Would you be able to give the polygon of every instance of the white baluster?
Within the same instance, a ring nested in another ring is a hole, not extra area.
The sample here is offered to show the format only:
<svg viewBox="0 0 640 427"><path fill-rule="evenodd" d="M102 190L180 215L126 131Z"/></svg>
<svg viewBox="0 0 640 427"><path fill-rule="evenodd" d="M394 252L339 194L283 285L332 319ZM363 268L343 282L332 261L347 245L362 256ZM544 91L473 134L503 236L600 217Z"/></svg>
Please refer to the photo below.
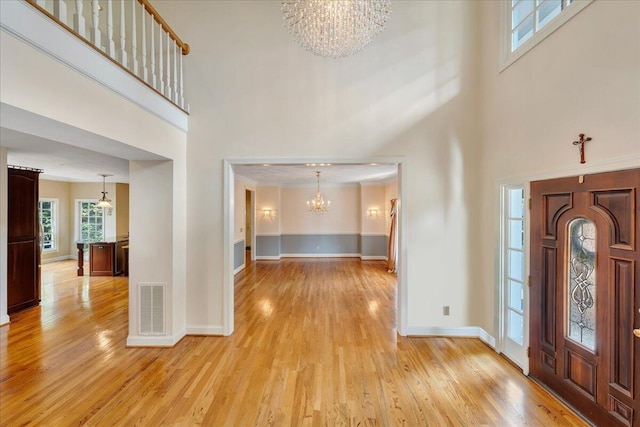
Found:
<svg viewBox="0 0 640 427"><path fill-rule="evenodd" d="M150 50L151 80L151 84L154 89L157 89L156 62L155 61L156 56L155 51L155 37L154 35L155 21L152 14L150 25Z"/></svg>
<svg viewBox="0 0 640 427"><path fill-rule="evenodd" d="M53 2L53 8L54 16L61 22L66 25L67 23L67 17L66 2L63 0L57 0Z"/></svg>
<svg viewBox="0 0 640 427"><path fill-rule="evenodd" d="M175 41L173 44L173 91L172 98L175 103L179 103L178 96L178 89L177 78L178 74L177 65L177 59L178 51L177 44Z"/></svg>
<svg viewBox="0 0 640 427"><path fill-rule="evenodd" d="M132 59L133 73L137 76L139 72L137 54L137 38L136 15L136 5L138 2L134 0L132 3L132 38L131 43L132 49L131 53L132 55Z"/></svg>
<svg viewBox="0 0 640 427"><path fill-rule="evenodd" d="M101 33L99 27L99 0L92 0L91 4L92 6L92 19L91 38L91 42L97 47L101 49L102 44L101 41Z"/></svg>
<svg viewBox="0 0 640 427"><path fill-rule="evenodd" d="M113 0L107 0L107 39L108 37L107 44L107 53L111 58L116 59L116 51L114 38L113 17Z"/></svg>
<svg viewBox="0 0 640 427"><path fill-rule="evenodd" d="M46 1L44 0L36 0L36 4L39 6L44 9L46 6Z"/></svg>
<svg viewBox="0 0 640 427"><path fill-rule="evenodd" d="M184 82L183 75L183 56L180 49L179 61L180 67L180 85L179 89L180 93L179 104L184 110L184 91L183 80Z"/></svg>
<svg viewBox="0 0 640 427"><path fill-rule="evenodd" d="M171 55L171 46L170 48L171 40L170 35L167 31L166 36L166 81L165 96L169 99L171 99L172 90L171 85L171 63L170 59Z"/></svg>
<svg viewBox="0 0 640 427"><path fill-rule="evenodd" d="M164 95L164 82L163 59L163 27L159 24L159 35L158 39L159 45L159 60L158 64L159 70L159 89L160 93Z"/></svg>
<svg viewBox="0 0 640 427"><path fill-rule="evenodd" d="M124 0L121 0L120 5L120 63L126 68L128 68L127 56L126 47L125 24L125 5Z"/></svg>
<svg viewBox="0 0 640 427"><path fill-rule="evenodd" d="M76 12L73 17L73 21L74 29L81 37L85 37L85 20L83 16L83 0L76 0L75 3L76 8Z"/></svg>
<svg viewBox="0 0 640 427"><path fill-rule="evenodd" d="M145 16L146 16L146 11L143 5L142 7L141 18L141 24L142 30L141 34L142 52L142 61L143 73L142 77L145 82L148 82L148 78L147 55L147 51L146 32L147 32Z"/></svg>

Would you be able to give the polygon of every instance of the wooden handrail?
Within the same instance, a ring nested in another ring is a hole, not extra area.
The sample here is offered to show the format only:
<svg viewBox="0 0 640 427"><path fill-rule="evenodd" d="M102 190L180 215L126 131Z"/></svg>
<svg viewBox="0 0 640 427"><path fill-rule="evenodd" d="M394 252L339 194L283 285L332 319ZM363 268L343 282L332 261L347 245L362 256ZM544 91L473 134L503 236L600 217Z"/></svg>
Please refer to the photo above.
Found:
<svg viewBox="0 0 640 427"><path fill-rule="evenodd" d="M150 3L149 0L137 0L151 16L152 15L155 21L163 28L176 43L181 49L182 54L186 55L190 52L190 48L188 44L182 41L172 28L170 27L157 11Z"/></svg>

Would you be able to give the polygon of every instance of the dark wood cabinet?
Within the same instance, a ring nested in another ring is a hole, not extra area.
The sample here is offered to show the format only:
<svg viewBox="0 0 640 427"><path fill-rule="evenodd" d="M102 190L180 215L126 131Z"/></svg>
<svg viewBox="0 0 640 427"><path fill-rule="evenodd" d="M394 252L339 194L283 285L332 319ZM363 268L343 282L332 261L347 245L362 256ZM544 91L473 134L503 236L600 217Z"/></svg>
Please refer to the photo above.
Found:
<svg viewBox="0 0 640 427"><path fill-rule="evenodd" d="M40 301L40 253L38 207L39 193L38 189L39 177L39 171L8 168L8 231L7 254L7 310L9 314L34 306L38 305Z"/></svg>
<svg viewBox="0 0 640 427"><path fill-rule="evenodd" d="M92 243L90 246L90 276L114 276L114 243Z"/></svg>
<svg viewBox="0 0 640 427"><path fill-rule="evenodd" d="M98 242L90 244L90 276L115 276L123 273L125 269L125 251L124 247L128 245L128 240L121 240L114 242Z"/></svg>

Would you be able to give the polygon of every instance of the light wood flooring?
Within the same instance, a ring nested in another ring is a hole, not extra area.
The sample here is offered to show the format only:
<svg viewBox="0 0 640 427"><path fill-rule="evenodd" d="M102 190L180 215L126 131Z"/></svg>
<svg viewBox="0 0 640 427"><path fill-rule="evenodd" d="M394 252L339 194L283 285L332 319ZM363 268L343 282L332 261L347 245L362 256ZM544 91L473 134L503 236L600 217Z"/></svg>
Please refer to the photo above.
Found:
<svg viewBox="0 0 640 427"><path fill-rule="evenodd" d="M42 306L13 315L11 324L0 328L0 426L68 426L75 425L124 426L193 425L224 426L586 426L579 417L477 339L427 338L402 338L395 333L395 276L386 273L382 262L347 259L288 259L277 262L255 262L236 276L236 328L232 337L186 337L173 348L126 348L128 299L127 278L76 278L74 261L44 265Z"/></svg>

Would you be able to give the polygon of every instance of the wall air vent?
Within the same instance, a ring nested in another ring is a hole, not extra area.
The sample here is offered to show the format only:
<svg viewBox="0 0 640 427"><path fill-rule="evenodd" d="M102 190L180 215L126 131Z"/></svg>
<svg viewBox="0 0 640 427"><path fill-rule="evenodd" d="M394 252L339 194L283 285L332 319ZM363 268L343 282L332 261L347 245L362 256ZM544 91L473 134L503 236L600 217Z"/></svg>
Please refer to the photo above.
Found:
<svg viewBox="0 0 640 427"><path fill-rule="evenodd" d="M165 335L165 297L166 283L138 283L139 319L139 331L140 335Z"/></svg>

